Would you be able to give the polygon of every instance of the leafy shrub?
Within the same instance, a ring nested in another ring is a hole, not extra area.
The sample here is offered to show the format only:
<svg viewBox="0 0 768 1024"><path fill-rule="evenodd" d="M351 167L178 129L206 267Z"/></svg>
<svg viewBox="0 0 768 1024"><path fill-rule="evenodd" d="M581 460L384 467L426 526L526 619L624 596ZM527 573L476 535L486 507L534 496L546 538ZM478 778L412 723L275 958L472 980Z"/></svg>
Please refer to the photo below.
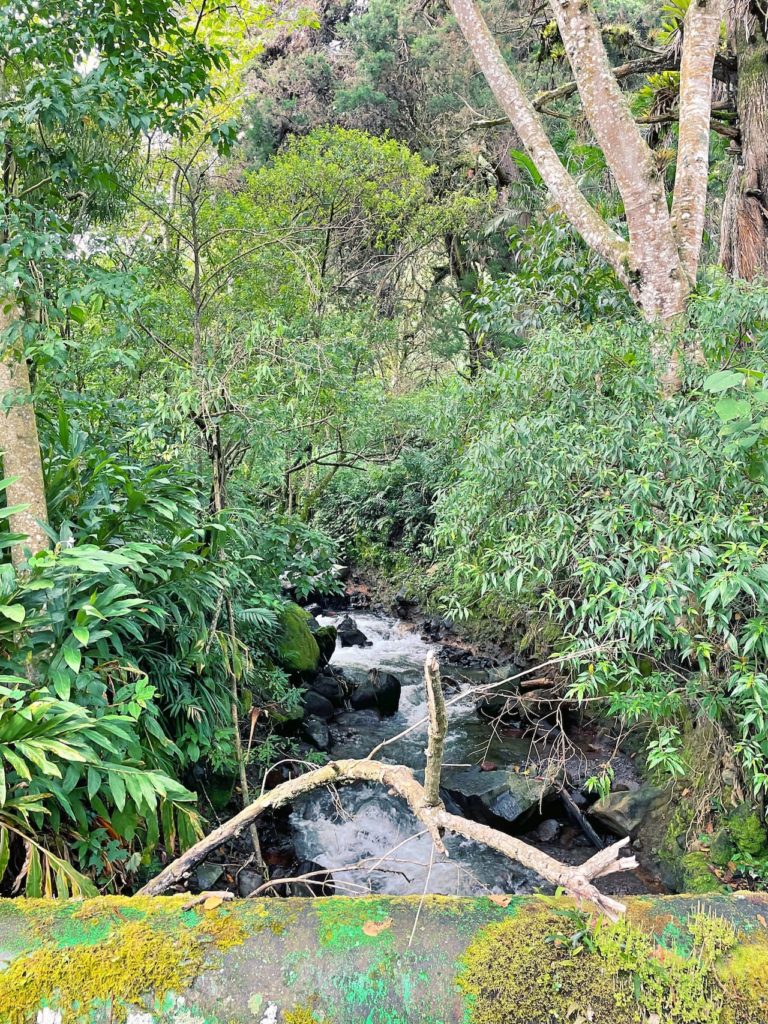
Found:
<svg viewBox="0 0 768 1024"><path fill-rule="evenodd" d="M566 641L596 641L602 649L577 677L573 691L582 698L603 698L608 713L653 725L648 754L650 767L680 775L687 770L681 748L685 722L699 714L720 724L732 737L742 766L756 793L768 788L768 673L768 536L765 486L749 470L751 457L721 434L715 396L701 388L707 372L692 367L686 387L670 399L660 397L650 352L656 340L648 326L631 321L617 327L599 324L587 331L558 327L534 335L525 351L488 372L472 393L474 442L457 452L453 478L448 478L436 503L435 542L444 569L442 590L447 610L457 618L533 608L559 623ZM765 368L765 292L752 305L751 325L740 319L740 360L757 372ZM709 318L707 296L695 306L686 341L697 341L719 356L728 345ZM746 313L737 288L734 302Z"/></svg>

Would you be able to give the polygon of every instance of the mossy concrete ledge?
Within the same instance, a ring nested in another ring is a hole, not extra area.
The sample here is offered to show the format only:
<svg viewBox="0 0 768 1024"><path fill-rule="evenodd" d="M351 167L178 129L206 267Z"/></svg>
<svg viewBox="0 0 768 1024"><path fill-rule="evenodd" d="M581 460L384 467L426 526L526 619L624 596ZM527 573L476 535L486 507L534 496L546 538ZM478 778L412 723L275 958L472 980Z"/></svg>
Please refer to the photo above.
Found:
<svg viewBox="0 0 768 1024"><path fill-rule="evenodd" d="M566 899L537 897L489 898L401 897L256 900L189 905L189 897L103 898L82 901L0 900L0 1023L11 1024L376 1024L569 1024L768 1024L768 895L752 894L634 898L629 901L627 918L617 924L590 919Z"/></svg>

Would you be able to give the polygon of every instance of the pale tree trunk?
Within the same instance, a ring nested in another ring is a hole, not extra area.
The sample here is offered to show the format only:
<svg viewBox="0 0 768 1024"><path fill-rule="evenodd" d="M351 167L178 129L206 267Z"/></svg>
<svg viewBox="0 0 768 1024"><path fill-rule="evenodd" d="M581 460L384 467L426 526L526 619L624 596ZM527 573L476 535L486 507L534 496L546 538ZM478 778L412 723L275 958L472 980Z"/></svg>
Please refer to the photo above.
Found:
<svg viewBox="0 0 768 1024"><path fill-rule="evenodd" d="M741 144L729 182L723 210L720 259L725 269L733 276L750 280L757 276L768 275L768 29L765 12L755 0L729 0L726 16L729 47L736 55L737 75L737 106Z"/></svg>
<svg viewBox="0 0 768 1024"><path fill-rule="evenodd" d="M684 19L679 95L679 132L672 220L685 270L691 282L695 284L704 230L709 168L709 149L713 72L724 9L724 0L692 0Z"/></svg>
<svg viewBox="0 0 768 1024"><path fill-rule="evenodd" d="M628 244L610 227L590 205L563 164L551 143L538 114L510 69L473 0L449 0L452 11L467 42L496 99L516 130L558 206L587 244L609 264L628 288L632 285L626 260Z"/></svg>
<svg viewBox="0 0 768 1024"><path fill-rule="evenodd" d="M0 449L3 465L3 477L12 479L6 488L5 496L9 506L22 506L22 510L13 513L8 520L11 532L26 535L26 539L14 544L11 550L12 562L17 566L25 563L27 553L36 553L51 546L43 524L47 524L47 512L41 454L27 364L25 358L6 340L0 340L4 349L0 363L0 403L12 402L6 413L0 408ZM8 332L18 318L18 308L7 300L5 305L0 304L0 339Z"/></svg>
<svg viewBox="0 0 768 1024"><path fill-rule="evenodd" d="M600 28L588 3L553 0L552 7L586 115L622 197L629 238L627 263L632 296L649 319L671 320L684 310L690 286L681 262L668 211L664 183L658 171L650 148L642 137L612 69L602 40Z"/></svg>

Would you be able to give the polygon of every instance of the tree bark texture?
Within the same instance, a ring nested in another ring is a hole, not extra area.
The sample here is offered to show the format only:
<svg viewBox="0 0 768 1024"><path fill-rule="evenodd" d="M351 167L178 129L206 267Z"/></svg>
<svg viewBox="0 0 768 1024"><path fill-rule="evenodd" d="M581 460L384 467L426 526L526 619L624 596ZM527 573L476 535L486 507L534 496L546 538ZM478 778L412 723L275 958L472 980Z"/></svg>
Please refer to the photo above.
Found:
<svg viewBox="0 0 768 1024"><path fill-rule="evenodd" d="M729 48L736 54L736 77L737 107L740 141L725 198L721 229L721 263L732 276L749 280L768 273L768 28L765 8L755 0L728 0L726 15Z"/></svg>
<svg viewBox="0 0 768 1024"><path fill-rule="evenodd" d="M10 403L6 411L0 407L0 452L2 456L3 476L13 480L6 487L7 506L23 506L9 517L9 527L13 533L26 535L25 539L13 545L11 553L13 563L18 566L26 561L27 553L34 554L50 546L48 537L42 525L48 522L41 454L27 363L14 344L3 337L13 325L19 314L15 304L5 308L0 299L0 403Z"/></svg>
<svg viewBox="0 0 768 1024"><path fill-rule="evenodd" d="M215 897L191 907L188 896L153 899L106 897L82 901L0 899L0 1024L151 1024L472 1024L477 1019L471 989L486 988L483 1024L509 1024L512 1018L501 997L496 1005L494 984L503 990L503 972L514 972L516 962L538 964L526 1002L536 1015L528 1024L549 1021L557 991L545 981L554 959L564 960L563 979L592 955L586 950L560 952L545 936L548 928L564 932L573 925L562 913L574 906L563 898L344 897L241 900L225 903ZM629 900L628 926L656 938L660 965L670 958L691 958L691 917L726 920L732 928L737 946L707 973L717 998L735 1006L762 998L757 991L768 970L765 917L768 913L767 894L741 893L736 896L636 897ZM577 986L567 1020L604 1020L593 1015ZM625 1001L609 1024L630 1019L632 978L622 981ZM752 964L753 986L735 970L738 965ZM736 1014L728 1020L765 1020Z"/></svg>
<svg viewBox="0 0 768 1024"><path fill-rule="evenodd" d="M510 69L473 0L450 0L451 9L467 42L497 101L513 125L543 178L554 200L588 245L606 261L629 288L630 282L625 261L627 243L605 223L580 191L576 182L564 166L550 141L538 114Z"/></svg>
<svg viewBox="0 0 768 1024"><path fill-rule="evenodd" d="M640 133L608 59L598 22L588 3L571 0L553 0L552 7L586 115L622 198L629 237L628 268L631 293L647 317L665 320L676 317L684 308L691 287L682 265L668 210L664 184L650 148Z"/></svg>
<svg viewBox="0 0 768 1024"><path fill-rule="evenodd" d="M713 71L724 11L724 0L692 0L685 15L683 30L683 46L680 71L679 102L679 130L672 220L684 267L691 283L695 284L704 229L709 167L709 150Z"/></svg>

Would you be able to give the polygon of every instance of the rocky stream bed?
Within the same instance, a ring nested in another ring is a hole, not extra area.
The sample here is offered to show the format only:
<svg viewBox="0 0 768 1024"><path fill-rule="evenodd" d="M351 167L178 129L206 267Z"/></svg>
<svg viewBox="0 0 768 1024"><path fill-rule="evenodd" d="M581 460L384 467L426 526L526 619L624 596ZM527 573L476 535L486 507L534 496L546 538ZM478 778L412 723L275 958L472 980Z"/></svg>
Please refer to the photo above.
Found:
<svg viewBox="0 0 768 1024"><path fill-rule="evenodd" d="M322 753L331 758L362 758L378 747L376 758L423 772L427 726L423 665L430 648L438 652L449 715L441 793L448 810L485 823L522 838L565 863L579 864L618 835L631 834L642 866L636 873L607 876L599 886L610 895L664 892L653 848L646 849L637 831L663 796L641 782L631 756L617 749L612 735L587 728L553 698L557 678L552 666L540 670L518 656L474 651L442 621L419 618L407 605L395 604L393 610L308 607L303 617L325 651L324 668L304 674L303 719L294 724L304 758ZM549 891L535 874L492 851L460 837L447 838L447 856L438 854L403 802L376 786L356 785L310 793L286 810L267 816L258 826L271 880L302 878L275 886L275 895L383 894L396 895L425 893L467 895ZM227 888L246 896L262 885L245 834L198 868L191 889ZM613 794L599 803L584 790L585 783L609 759L615 773ZM273 777L279 782L291 768L284 765Z"/></svg>

